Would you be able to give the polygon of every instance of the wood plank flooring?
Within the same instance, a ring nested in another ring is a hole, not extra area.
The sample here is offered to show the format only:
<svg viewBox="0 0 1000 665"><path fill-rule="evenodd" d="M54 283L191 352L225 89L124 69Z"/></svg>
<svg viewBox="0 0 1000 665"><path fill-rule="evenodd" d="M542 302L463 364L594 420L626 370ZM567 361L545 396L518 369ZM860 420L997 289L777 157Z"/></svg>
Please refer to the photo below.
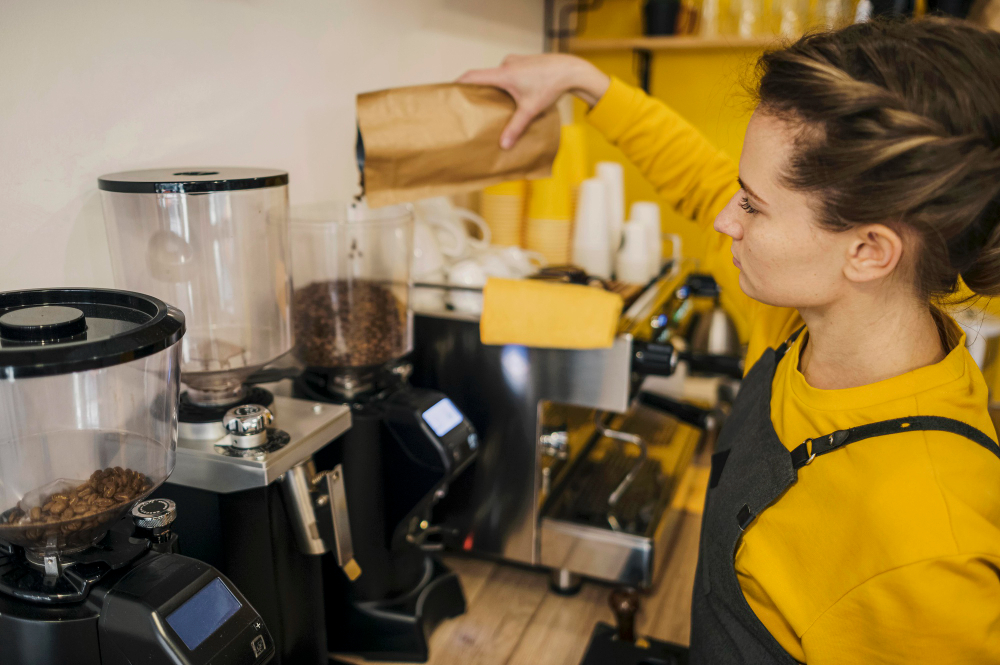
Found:
<svg viewBox="0 0 1000 665"><path fill-rule="evenodd" d="M581 661L596 621L615 623L607 602L612 586L587 582L576 596L566 597L552 593L548 587L548 575L543 572L469 558L449 556L444 561L461 576L469 606L466 614L439 626L431 638L429 665L576 665ZM691 467L688 498L679 504L685 506L662 573L654 590L644 598L638 624L639 634L682 644L688 644L690 628L690 608L701 521L700 509L707 482L707 472L700 465ZM341 656L342 660L359 665L368 662L363 659Z"/></svg>

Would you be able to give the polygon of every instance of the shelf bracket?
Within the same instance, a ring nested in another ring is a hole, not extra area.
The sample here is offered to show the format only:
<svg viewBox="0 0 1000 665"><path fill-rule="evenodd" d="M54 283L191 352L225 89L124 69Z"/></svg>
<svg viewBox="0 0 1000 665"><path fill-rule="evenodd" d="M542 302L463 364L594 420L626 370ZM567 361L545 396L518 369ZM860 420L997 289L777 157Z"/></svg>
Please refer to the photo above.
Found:
<svg viewBox="0 0 1000 665"><path fill-rule="evenodd" d="M635 48L633 51L634 66L638 82L643 91L650 95L650 84L652 60L652 50L640 48Z"/></svg>
<svg viewBox="0 0 1000 665"><path fill-rule="evenodd" d="M545 0L544 15L544 30L546 41L546 50L551 50L552 42L556 43L555 51L561 52L565 50L565 40L576 36L585 29L587 13L600 8L605 0L577 0L565 1L557 8L557 0ZM570 26L572 16L576 17L575 25Z"/></svg>

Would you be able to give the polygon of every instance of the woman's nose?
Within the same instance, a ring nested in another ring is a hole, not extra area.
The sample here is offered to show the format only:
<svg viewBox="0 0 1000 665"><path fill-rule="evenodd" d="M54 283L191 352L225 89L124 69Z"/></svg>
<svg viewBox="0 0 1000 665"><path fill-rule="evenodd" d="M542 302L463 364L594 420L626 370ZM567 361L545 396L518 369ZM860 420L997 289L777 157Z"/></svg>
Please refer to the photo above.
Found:
<svg viewBox="0 0 1000 665"><path fill-rule="evenodd" d="M743 235L743 226L740 219L740 212L738 200L742 193L738 192L729 202L726 206L717 216L714 222L713 226L715 230L728 236L736 240L740 240Z"/></svg>

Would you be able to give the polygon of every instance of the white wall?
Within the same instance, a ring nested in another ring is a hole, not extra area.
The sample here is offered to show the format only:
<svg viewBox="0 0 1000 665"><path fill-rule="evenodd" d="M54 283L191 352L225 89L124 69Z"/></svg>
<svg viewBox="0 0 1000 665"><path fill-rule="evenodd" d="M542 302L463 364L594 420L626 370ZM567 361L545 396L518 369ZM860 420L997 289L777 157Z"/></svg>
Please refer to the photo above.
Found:
<svg viewBox="0 0 1000 665"><path fill-rule="evenodd" d="M61 285L112 286L111 269L96 178L103 173L161 166L240 165L288 169L292 204L347 198L355 191L357 176L353 160L355 130L354 95L359 92L393 86L449 80L468 68L494 65L508 52L536 52L542 49L542 0L0 0L0 290Z"/></svg>

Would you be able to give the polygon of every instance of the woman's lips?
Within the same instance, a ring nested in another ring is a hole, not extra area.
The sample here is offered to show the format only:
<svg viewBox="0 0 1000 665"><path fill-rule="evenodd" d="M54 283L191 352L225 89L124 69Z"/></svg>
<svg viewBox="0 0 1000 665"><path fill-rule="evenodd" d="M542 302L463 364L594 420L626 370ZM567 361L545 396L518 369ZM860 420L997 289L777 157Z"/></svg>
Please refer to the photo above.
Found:
<svg viewBox="0 0 1000 665"><path fill-rule="evenodd" d="M736 259L735 255L733 255L733 262L734 264L737 268L738 269L742 270L742 266L740 262Z"/></svg>

